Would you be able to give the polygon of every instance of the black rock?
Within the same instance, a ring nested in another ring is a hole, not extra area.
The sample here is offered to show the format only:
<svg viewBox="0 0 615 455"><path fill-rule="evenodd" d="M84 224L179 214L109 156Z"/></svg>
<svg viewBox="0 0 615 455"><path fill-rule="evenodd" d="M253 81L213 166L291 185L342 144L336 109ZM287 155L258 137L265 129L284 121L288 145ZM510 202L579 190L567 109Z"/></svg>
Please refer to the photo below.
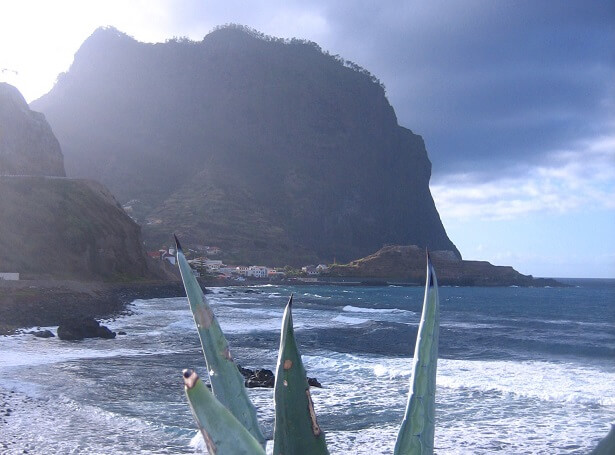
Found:
<svg viewBox="0 0 615 455"><path fill-rule="evenodd" d="M245 379L245 386L249 388L273 388L275 384L275 375L271 370L265 369L259 369L253 370L245 368L238 364L238 369ZM323 387L316 378L311 378L307 378L309 386L321 388Z"/></svg>
<svg viewBox="0 0 615 455"><path fill-rule="evenodd" d="M99 326L96 332L98 337L106 339L112 339L116 337L116 333L112 331L108 328L105 326Z"/></svg>
<svg viewBox="0 0 615 455"><path fill-rule="evenodd" d="M274 374L271 370L265 369L257 369L253 371L248 369L243 368L239 366L238 368L246 380L244 385L249 388L273 388L275 383L275 378Z"/></svg>
<svg viewBox="0 0 615 455"><path fill-rule="evenodd" d="M271 378L263 381L255 378L256 377L251 377L245 381L245 386L249 388L273 388L275 383L275 378Z"/></svg>
<svg viewBox="0 0 615 455"><path fill-rule="evenodd" d="M319 381L315 378L309 378L308 376L308 384L312 387L322 388L322 386Z"/></svg>
<svg viewBox="0 0 615 455"><path fill-rule="evenodd" d="M36 337L43 338L48 338L55 337L55 335L49 330L38 330L40 331L35 331L29 332Z"/></svg>
<svg viewBox="0 0 615 455"><path fill-rule="evenodd" d="M105 326L101 326L99 322L92 318L76 318L74 319L66 320L59 325L57 332L58 337L62 340L81 340L85 338L104 338L108 339L115 338L116 334Z"/></svg>
<svg viewBox="0 0 615 455"><path fill-rule="evenodd" d="M126 335L126 332L124 331L119 331L118 330L117 335Z"/></svg>
<svg viewBox="0 0 615 455"><path fill-rule="evenodd" d="M262 381L267 381L275 378L274 374L271 370L265 369L257 369L255 370L254 371L254 378Z"/></svg>
<svg viewBox="0 0 615 455"><path fill-rule="evenodd" d="M245 379L247 379L254 375L254 371L246 368L244 368L240 365L237 365L237 367L239 371Z"/></svg>

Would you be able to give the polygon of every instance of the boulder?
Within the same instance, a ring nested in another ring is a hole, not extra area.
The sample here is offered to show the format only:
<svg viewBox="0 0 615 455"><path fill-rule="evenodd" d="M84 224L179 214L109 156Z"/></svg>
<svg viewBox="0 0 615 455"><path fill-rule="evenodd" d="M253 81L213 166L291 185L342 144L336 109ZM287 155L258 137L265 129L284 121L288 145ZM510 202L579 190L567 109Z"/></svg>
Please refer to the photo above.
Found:
<svg viewBox="0 0 615 455"><path fill-rule="evenodd" d="M275 375L271 370L265 369L259 369L253 370L245 368L238 364L237 368L245 379L245 386L249 388L273 388L275 384ZM316 378L311 378L307 378L309 386L314 387L322 388L322 386Z"/></svg>
<svg viewBox="0 0 615 455"><path fill-rule="evenodd" d="M251 388L258 387L269 388L273 388L275 383L275 376L271 370L263 369L255 369L253 375L247 379L245 383L246 387Z"/></svg>
<svg viewBox="0 0 615 455"><path fill-rule="evenodd" d="M81 340L85 338L100 338L111 339L117 335L105 326L101 326L99 322L92 318L76 318L64 321L60 324L57 331L58 337L62 340Z"/></svg>
<svg viewBox="0 0 615 455"><path fill-rule="evenodd" d="M99 326L97 330L96 331L96 337L107 339L112 339L116 337L116 333L110 330L108 327L104 326Z"/></svg>
<svg viewBox="0 0 615 455"><path fill-rule="evenodd" d="M239 371L245 379L247 379L254 375L254 371L250 369L244 368L241 365L237 365L237 367Z"/></svg>

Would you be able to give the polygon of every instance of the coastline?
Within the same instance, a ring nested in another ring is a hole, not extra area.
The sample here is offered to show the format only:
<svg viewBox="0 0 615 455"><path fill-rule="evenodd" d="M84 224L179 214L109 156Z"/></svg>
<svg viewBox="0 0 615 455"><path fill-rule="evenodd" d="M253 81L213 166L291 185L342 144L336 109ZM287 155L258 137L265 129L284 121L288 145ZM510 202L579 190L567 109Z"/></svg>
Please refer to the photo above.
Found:
<svg viewBox="0 0 615 455"><path fill-rule="evenodd" d="M59 325L60 321L66 318L84 316L99 318L108 318L125 312L128 304L136 299L141 299L186 296L181 281L151 281L120 283L68 281L60 280L23 280L21 281L0 281L0 335L8 335L27 327Z"/></svg>
<svg viewBox="0 0 615 455"><path fill-rule="evenodd" d="M472 454L589 451L607 433L614 411L611 387L614 370L611 365L613 281L606 291L590 286L550 289L466 287L442 289L444 330L439 365L441 401L461 412L439 414L444 423L437 432L439 452L457 454L461 441ZM3 417L0 408L0 452L59 453L71 450L86 453L168 452L192 454L195 448L189 444L197 430L181 392L181 368L205 367L186 298L142 300L128 305L128 312L107 322L112 330L127 332L113 341L93 339L79 342L37 338L28 334L0 338L3 364L0 397L11 414ZM282 311L290 292L296 292L297 321L310 375L318 377L325 387L314 392L315 402L324 419L332 452L374 454L389 451L403 413L416 331L423 294L420 288L341 286L269 286L263 283L259 287L208 288L236 359L246 368L274 368ZM272 426L270 389L249 391ZM545 426L536 433L536 415ZM470 426L462 425L465 420L477 419Z"/></svg>
<svg viewBox="0 0 615 455"><path fill-rule="evenodd" d="M53 326L59 325L62 320L73 317L90 317L102 319L119 315L128 311L127 306L136 299L184 297L185 291L181 281L144 281L120 283L116 282L89 282L65 280L34 280L4 281L0 280L0 335L10 335L23 328ZM205 291L205 287L255 286L267 284L345 286L422 286L421 281L411 282L403 280L351 276L345 277L325 277L312 280L302 280L290 279L278 281L251 279L241 282L228 279L224 280L203 278L198 279ZM539 288L550 285L567 287L571 285L549 279L534 279ZM472 286L468 283L449 282L445 278L443 286ZM498 283L491 283L489 287L498 286Z"/></svg>

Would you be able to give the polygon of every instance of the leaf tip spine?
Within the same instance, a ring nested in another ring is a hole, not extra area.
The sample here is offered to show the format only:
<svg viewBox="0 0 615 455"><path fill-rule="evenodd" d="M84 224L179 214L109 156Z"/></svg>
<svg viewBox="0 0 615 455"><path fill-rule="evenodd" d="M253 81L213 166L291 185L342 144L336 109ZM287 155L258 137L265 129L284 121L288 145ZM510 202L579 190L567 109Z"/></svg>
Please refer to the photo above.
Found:
<svg viewBox="0 0 615 455"><path fill-rule="evenodd" d="M174 238L176 246L176 250L183 253L183 250L176 234L174 234Z"/></svg>
<svg viewBox="0 0 615 455"><path fill-rule="evenodd" d="M194 370L188 369L184 369L182 372L184 383L185 386L188 390L193 388L198 380L199 380L199 376L198 375Z"/></svg>

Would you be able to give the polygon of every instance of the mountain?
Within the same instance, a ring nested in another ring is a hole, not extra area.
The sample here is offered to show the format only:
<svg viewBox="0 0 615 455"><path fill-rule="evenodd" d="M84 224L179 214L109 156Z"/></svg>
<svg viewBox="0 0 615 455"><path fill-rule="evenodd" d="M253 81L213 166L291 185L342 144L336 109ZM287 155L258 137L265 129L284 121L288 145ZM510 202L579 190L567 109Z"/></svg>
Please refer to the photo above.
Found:
<svg viewBox="0 0 615 455"><path fill-rule="evenodd" d="M523 275L509 266L495 266L485 261L469 261L459 259L453 251L431 251L430 256L436 270L438 281L440 285L469 286L564 286L553 279L535 278L530 275ZM346 264L334 265L330 268L328 274L335 277L375 278L401 281L419 284L424 282L426 270L425 250L415 245L402 246L396 245L387 245L373 254Z"/></svg>
<svg viewBox="0 0 615 455"><path fill-rule="evenodd" d="M277 265L350 259L363 256L387 244L412 244L460 253L447 236L428 188L432 168L422 138L400 125L379 81L364 69L322 51L315 43L271 38L241 26L227 26L215 30L198 43L183 39L154 44L141 43L112 28L98 29L81 45L68 72L60 76L52 91L30 105L46 115L62 145L69 176L100 179L143 225L145 240L154 248L168 240L171 233L176 231L186 243L220 246L228 259Z"/></svg>
<svg viewBox="0 0 615 455"><path fill-rule="evenodd" d="M98 182L65 178L62 153L57 140L42 114L31 111L17 89L7 84L0 84L0 155L2 159L0 171L0 272L19 272L22 279L65 279L123 281L162 277L164 273L154 264L149 264L142 243L140 228L125 212L108 190Z"/></svg>
<svg viewBox="0 0 615 455"><path fill-rule="evenodd" d="M6 83L0 82L0 175L12 174L17 175L38 175L65 176L62 152L59 144L44 116L40 113L31 111L21 93L14 87Z"/></svg>

